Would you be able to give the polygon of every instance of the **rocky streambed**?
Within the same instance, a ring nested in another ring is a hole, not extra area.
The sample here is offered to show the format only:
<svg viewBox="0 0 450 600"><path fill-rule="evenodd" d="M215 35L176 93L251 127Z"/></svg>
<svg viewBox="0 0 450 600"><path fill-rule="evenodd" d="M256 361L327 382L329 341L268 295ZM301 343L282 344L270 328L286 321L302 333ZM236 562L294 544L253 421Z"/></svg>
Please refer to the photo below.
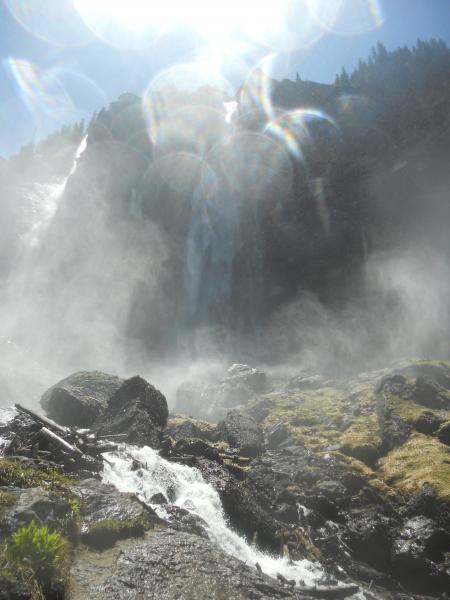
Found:
<svg viewBox="0 0 450 600"><path fill-rule="evenodd" d="M449 363L417 361L339 381L303 371L294 377L273 379L246 365L234 365L216 381L188 382L180 387L174 414L170 414L163 394L140 376L125 380L100 372L77 372L49 389L40 401L48 418L21 410L4 412L0 429L0 598L184 599L335 598L385 599L445 598L450 586L450 367ZM45 533L41 549L53 532L61 542L56 568L37 569L29 555L37 534L21 548L20 542L33 526Z"/></svg>

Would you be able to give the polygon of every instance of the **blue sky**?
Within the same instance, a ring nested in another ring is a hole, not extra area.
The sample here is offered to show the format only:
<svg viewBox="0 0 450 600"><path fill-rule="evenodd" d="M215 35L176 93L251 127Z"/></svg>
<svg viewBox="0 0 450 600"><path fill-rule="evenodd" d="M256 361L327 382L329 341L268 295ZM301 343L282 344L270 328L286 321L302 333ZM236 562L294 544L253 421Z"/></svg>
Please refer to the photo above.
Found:
<svg viewBox="0 0 450 600"><path fill-rule="evenodd" d="M55 0L18 2L0 0L0 156L5 156L18 150L22 144L41 137L65 123L89 117L93 111L117 98L119 94L129 91L141 94L151 79L160 71L178 63L191 62L199 45L198 35L190 34L172 34L161 39L155 47L136 50L114 48L95 37L73 14L64 19L59 16L53 20L46 6L55 5ZM350 72L360 58L366 58L372 46L381 41L389 50L405 44L412 45L418 39L441 38L450 44L450 0L367 0L368 4L378 4L382 18L376 28L364 33L351 30L352 35L341 35L329 30L311 47L280 54L274 64L273 76L294 78L297 71L303 79L331 83L343 66ZM19 7L28 3L43 6L41 17L28 32L12 15L7 5ZM235 88L241 83L235 67L223 67L226 76ZM77 40L77 45L63 44ZM365 0L346 0L361 3ZM60 0L58 8L67 0Z"/></svg>

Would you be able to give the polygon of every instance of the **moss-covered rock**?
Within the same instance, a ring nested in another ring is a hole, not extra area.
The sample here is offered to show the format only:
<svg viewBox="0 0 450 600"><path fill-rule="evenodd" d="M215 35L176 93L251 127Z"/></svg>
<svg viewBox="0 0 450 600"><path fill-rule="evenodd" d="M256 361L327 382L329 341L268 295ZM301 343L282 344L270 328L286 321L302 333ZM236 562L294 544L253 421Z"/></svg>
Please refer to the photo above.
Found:
<svg viewBox="0 0 450 600"><path fill-rule="evenodd" d="M423 361L411 361L396 368L363 374L348 382L337 382L332 386L326 381L326 387L300 390L290 387L264 396L250 403L247 408L252 415L259 420L272 448L296 443L305 446L315 457L330 453L350 467L386 497L409 497L418 491L425 481L429 481L442 499L449 499L450 471L449 450L443 442L450 417L446 402L450 392L444 385L450 385L450 363Z"/></svg>
<svg viewBox="0 0 450 600"><path fill-rule="evenodd" d="M380 477L389 485L395 488L407 498L415 493L426 483L431 484L443 500L450 501L450 449L441 443L438 439L415 432L404 445L391 451L388 455L380 459L378 471Z"/></svg>

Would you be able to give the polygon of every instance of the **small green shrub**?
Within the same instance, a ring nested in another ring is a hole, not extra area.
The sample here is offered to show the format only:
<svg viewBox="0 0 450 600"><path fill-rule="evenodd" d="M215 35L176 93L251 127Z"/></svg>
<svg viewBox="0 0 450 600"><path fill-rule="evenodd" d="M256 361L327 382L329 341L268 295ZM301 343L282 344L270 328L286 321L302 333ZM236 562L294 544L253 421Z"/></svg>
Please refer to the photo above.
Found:
<svg viewBox="0 0 450 600"><path fill-rule="evenodd" d="M18 530L12 537L7 546L6 553L9 560L19 569L28 569L32 571L36 580L43 589L56 591L63 588L64 582L65 542L59 533L51 532L45 525L37 526L33 520L30 524Z"/></svg>
<svg viewBox="0 0 450 600"><path fill-rule="evenodd" d="M71 496L67 500L70 509L66 517L62 520L61 525L61 529L64 534L73 542L77 543L79 541L80 531L80 508L79 501L75 497Z"/></svg>

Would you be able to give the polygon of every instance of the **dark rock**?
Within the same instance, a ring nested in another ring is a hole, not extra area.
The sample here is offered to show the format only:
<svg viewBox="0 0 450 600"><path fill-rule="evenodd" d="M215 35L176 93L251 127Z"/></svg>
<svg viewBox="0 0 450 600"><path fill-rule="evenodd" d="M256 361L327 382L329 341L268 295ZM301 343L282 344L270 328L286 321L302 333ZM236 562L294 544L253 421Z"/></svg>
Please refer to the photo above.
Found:
<svg viewBox="0 0 450 600"><path fill-rule="evenodd" d="M433 413L429 411L425 411L419 415L414 422L414 426L417 431L426 435L433 435L439 427L442 421Z"/></svg>
<svg viewBox="0 0 450 600"><path fill-rule="evenodd" d="M360 475L353 472L343 473L342 480L343 484L346 488L349 494L354 495L358 493L366 484L366 480Z"/></svg>
<svg viewBox="0 0 450 600"><path fill-rule="evenodd" d="M210 435L205 431L201 429L194 422L189 420L186 420L182 422L177 424L168 424L165 433L171 437L176 441L181 439L194 438L206 440L210 439Z"/></svg>
<svg viewBox="0 0 450 600"><path fill-rule="evenodd" d="M450 589L450 575L440 568L436 563L442 561L444 552L448 550L450 542L450 535L439 528L433 520L423 516L418 516L407 520L398 534L392 546L392 565L394 574L410 589L415 591L431 593L441 592Z"/></svg>
<svg viewBox="0 0 450 600"><path fill-rule="evenodd" d="M168 502L167 498L161 493L156 493L150 498L149 503L152 504L167 504Z"/></svg>
<svg viewBox="0 0 450 600"><path fill-rule="evenodd" d="M295 505L284 503L282 503L275 512L276 517L281 521L286 523L297 524L299 521L298 509Z"/></svg>
<svg viewBox="0 0 450 600"><path fill-rule="evenodd" d="M346 487L341 483L337 481L329 480L322 480L316 485L314 490L322 494L332 501L336 501L340 498L344 498L347 494Z"/></svg>
<svg viewBox="0 0 450 600"><path fill-rule="evenodd" d="M369 443L358 445L354 445L342 444L342 452L347 455L355 458L366 464L370 467L373 468L380 457L380 453L378 448L375 445Z"/></svg>
<svg viewBox="0 0 450 600"><path fill-rule="evenodd" d="M287 385L288 389L300 389L307 390L318 389L326 386L328 382L323 376L317 374L311 375L304 374L300 374L290 379Z"/></svg>
<svg viewBox="0 0 450 600"><path fill-rule="evenodd" d="M322 515L325 519L330 520L334 520L338 519L339 511L335 503L330 500L325 496L321 494L314 494L310 495L306 495L301 503L309 509L314 511Z"/></svg>
<svg viewBox="0 0 450 600"><path fill-rule="evenodd" d="M438 439L439 439L443 444L450 445L450 421L441 426L438 431L437 434Z"/></svg>
<svg viewBox="0 0 450 600"><path fill-rule="evenodd" d="M390 531L393 523L386 517L378 512L367 510L361 514L354 516L349 523L344 535L344 540L346 544L351 550L353 555L357 560L362 561L379 571L389 572L390 566Z"/></svg>
<svg viewBox="0 0 450 600"><path fill-rule="evenodd" d="M208 524L199 516L183 508L173 505L165 505L165 517L170 524L170 527L177 530L192 534L197 535L206 539L209 539L208 530Z"/></svg>
<svg viewBox="0 0 450 600"><path fill-rule="evenodd" d="M404 512L408 517L424 516L436 520L439 510L441 502L434 488L429 484L425 483L419 491L409 499L405 507Z"/></svg>
<svg viewBox="0 0 450 600"><path fill-rule="evenodd" d="M0 600L29 600L33 598L32 591L28 585L23 581L19 581L7 573L0 573Z"/></svg>
<svg viewBox="0 0 450 600"><path fill-rule="evenodd" d="M220 497L224 510L230 521L231 525L251 542L256 532L259 546L270 551L279 551L279 539L278 535L281 525L277 519L261 506L260 500L245 483L241 482L224 467L214 462L203 459L199 459L197 466L206 481L216 489Z"/></svg>
<svg viewBox="0 0 450 600"><path fill-rule="evenodd" d="M265 373L257 369L244 364L234 364L228 368L226 375L226 381L229 383L243 385L250 389L257 394L267 392L267 379Z"/></svg>
<svg viewBox="0 0 450 600"><path fill-rule="evenodd" d="M381 451L382 455L386 454L393 449L404 444L408 438L412 429L411 425L402 419L392 411L384 407L379 409L378 417L382 438Z"/></svg>
<svg viewBox="0 0 450 600"><path fill-rule="evenodd" d="M419 376L424 377L440 386L446 390L450 390L450 368L447 363L417 362L401 369L401 372L408 377L414 378Z"/></svg>
<svg viewBox="0 0 450 600"><path fill-rule="evenodd" d="M429 379L423 376L418 376L413 389L413 399L418 403L433 409L450 409L450 395L446 389Z"/></svg>
<svg viewBox="0 0 450 600"><path fill-rule="evenodd" d="M70 513L71 509L66 499L55 493L38 488L21 489L17 488L2 488L15 497L15 503L8 507L2 507L0 514L0 532L3 537L11 534L18 529L27 525L34 520L37 525L43 524L53 527L56 522L63 519Z"/></svg>
<svg viewBox="0 0 450 600"><path fill-rule="evenodd" d="M95 548L101 549L112 546L117 540L122 538L142 536L146 530L150 528L156 523L162 522L153 510L138 500L135 495L119 492L114 486L105 484L93 479L84 481L73 489L74 493L80 498L80 526L81 538L84 543Z"/></svg>
<svg viewBox="0 0 450 600"><path fill-rule="evenodd" d="M279 420L272 425L267 429L266 434L268 447L273 450L277 448L281 444L289 439L289 431L285 421Z"/></svg>
<svg viewBox="0 0 450 600"><path fill-rule="evenodd" d="M162 430L166 425L168 414L167 402L164 396L153 386L138 375L125 381L111 398L105 411L93 425L93 429L100 435L104 435L120 433L127 433L127 442L139 445L147 445L154 448L159 448L162 436Z"/></svg>
<svg viewBox="0 0 450 600"><path fill-rule="evenodd" d="M202 440L198 439L182 439L177 442L174 447L174 452L197 457L203 457L217 462L221 462L218 450Z"/></svg>
<svg viewBox="0 0 450 600"><path fill-rule="evenodd" d="M228 412L226 418L218 423L215 433L215 439L227 442L231 447L239 449L240 453L246 456L256 456L262 452L264 445L264 440L262 432L256 421L249 414L234 410Z"/></svg>
<svg viewBox="0 0 450 600"><path fill-rule="evenodd" d="M109 400L124 382L118 377L98 371L81 371L73 374L57 383L46 391L41 398L41 405L50 418L63 425L82 427L90 427L95 419L99 417L106 408Z"/></svg>

